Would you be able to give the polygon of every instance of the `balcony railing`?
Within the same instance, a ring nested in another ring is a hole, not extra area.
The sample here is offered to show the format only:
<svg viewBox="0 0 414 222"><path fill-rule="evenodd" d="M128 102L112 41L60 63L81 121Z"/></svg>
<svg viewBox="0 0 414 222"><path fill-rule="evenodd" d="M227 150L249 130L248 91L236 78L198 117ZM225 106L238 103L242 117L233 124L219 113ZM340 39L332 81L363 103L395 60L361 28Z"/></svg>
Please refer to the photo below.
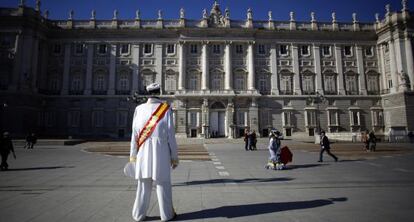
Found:
<svg viewBox="0 0 414 222"><path fill-rule="evenodd" d="M390 89L384 89L380 91L380 94L389 94L390 93Z"/></svg>
<svg viewBox="0 0 414 222"><path fill-rule="evenodd" d="M327 95L337 95L337 92L335 91L324 91L324 94Z"/></svg>
<svg viewBox="0 0 414 222"><path fill-rule="evenodd" d="M377 91L367 91L367 94L370 95L380 95L380 91L379 90Z"/></svg>
<svg viewBox="0 0 414 222"><path fill-rule="evenodd" d="M105 90L93 90L92 93L94 95L106 95L107 93L107 91Z"/></svg>
<svg viewBox="0 0 414 222"><path fill-rule="evenodd" d="M346 95L358 95L359 94L358 91L346 91Z"/></svg>
<svg viewBox="0 0 414 222"><path fill-rule="evenodd" d="M131 93L130 90L117 90L116 93L116 95L129 95Z"/></svg>
<svg viewBox="0 0 414 222"><path fill-rule="evenodd" d="M37 91L41 94L50 95L58 95L62 92L60 90L56 90L55 88L55 90L47 89L39 89L39 91Z"/></svg>
<svg viewBox="0 0 414 222"><path fill-rule="evenodd" d="M69 95L82 95L83 94L83 90L70 90L69 93Z"/></svg>
<svg viewBox="0 0 414 222"><path fill-rule="evenodd" d="M289 91L281 90L280 93L280 95L293 95L293 91Z"/></svg>

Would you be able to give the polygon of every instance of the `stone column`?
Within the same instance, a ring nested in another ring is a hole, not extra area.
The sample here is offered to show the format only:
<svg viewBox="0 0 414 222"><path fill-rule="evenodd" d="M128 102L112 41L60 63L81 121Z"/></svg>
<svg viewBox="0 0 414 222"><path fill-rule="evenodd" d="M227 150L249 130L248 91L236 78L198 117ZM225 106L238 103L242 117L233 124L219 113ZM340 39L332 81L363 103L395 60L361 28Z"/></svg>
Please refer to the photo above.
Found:
<svg viewBox="0 0 414 222"><path fill-rule="evenodd" d="M15 54L13 68L13 74L11 82L9 89L12 91L16 91L18 89L19 79L21 71L21 67L22 51L22 47L23 42L22 40L22 36L21 32L17 32L19 33L16 33L15 46Z"/></svg>
<svg viewBox="0 0 414 222"><path fill-rule="evenodd" d="M66 43L64 46L64 56L63 79L61 91L61 95L68 95L68 91L70 83L69 82L70 64L70 55L71 47L70 43Z"/></svg>
<svg viewBox="0 0 414 222"><path fill-rule="evenodd" d="M256 90L255 85L255 75L254 58L254 42L249 42L248 49L248 53L247 57L248 63L248 90L249 90L253 91Z"/></svg>
<svg viewBox="0 0 414 222"><path fill-rule="evenodd" d="M155 44L155 58L156 58L155 62L155 66L156 78L155 82L160 84L161 88L161 94L163 94L165 88L164 84L163 73L163 44Z"/></svg>
<svg viewBox="0 0 414 222"><path fill-rule="evenodd" d="M91 95L92 89L92 78L93 66L94 48L94 44L90 43L87 46L87 67L86 72L85 89L84 94L87 95Z"/></svg>
<svg viewBox="0 0 414 222"><path fill-rule="evenodd" d="M202 68L202 83L201 90L205 90L204 91L209 89L209 70L208 51L208 44L207 42L203 42L202 45L202 53L201 57L202 61L201 60Z"/></svg>
<svg viewBox="0 0 414 222"><path fill-rule="evenodd" d="M139 79L140 72L139 74L140 64L140 45L138 44L136 44L132 46L132 61L133 67L132 86L132 91L134 92L139 91L139 86L140 84Z"/></svg>
<svg viewBox="0 0 414 222"><path fill-rule="evenodd" d="M314 59L314 63L316 78L316 91L320 93L320 94L324 94L324 91L322 85L322 77L321 66L320 51L320 47L321 46L313 44Z"/></svg>
<svg viewBox="0 0 414 222"><path fill-rule="evenodd" d="M117 45L115 44L111 44L110 47L110 61L109 74L108 91L108 95L115 95L116 74L116 65L117 49Z"/></svg>
<svg viewBox="0 0 414 222"><path fill-rule="evenodd" d="M227 137L230 138L234 138L234 125L235 127L234 118L234 106L233 102L229 99L226 110L227 123L226 125Z"/></svg>
<svg viewBox="0 0 414 222"><path fill-rule="evenodd" d="M37 92L37 79L39 74L38 71L38 65L39 59L38 61L39 55L39 38L37 35L34 40L33 48L34 52L33 50L32 71L31 88L33 92Z"/></svg>
<svg viewBox="0 0 414 222"><path fill-rule="evenodd" d="M411 90L414 90L414 64L411 39L410 38L409 36L406 36L405 41L406 60L407 64L407 73L409 77L411 86Z"/></svg>
<svg viewBox="0 0 414 222"><path fill-rule="evenodd" d="M41 62L40 60L41 69L38 77L39 79L39 88L41 89L45 89L47 88L48 68L48 46L46 42L47 41L42 41L41 46Z"/></svg>
<svg viewBox="0 0 414 222"><path fill-rule="evenodd" d="M177 126L176 135L178 137L187 137L187 112L186 105L185 101L178 100L179 104L179 105L177 108Z"/></svg>
<svg viewBox="0 0 414 222"><path fill-rule="evenodd" d="M395 50L394 45L394 41L392 40L388 42L389 50L390 68L391 75L392 81L392 88L389 90L393 93L398 92L398 84L399 86L398 77L398 72L396 62Z"/></svg>
<svg viewBox="0 0 414 222"><path fill-rule="evenodd" d="M232 90L232 69L231 50L231 42L226 42L225 49L224 61L225 73L225 90Z"/></svg>
<svg viewBox="0 0 414 222"><path fill-rule="evenodd" d="M201 108L202 112L202 136L204 136L204 138L208 138L209 136L209 112L208 103L208 99L203 99L203 103Z"/></svg>
<svg viewBox="0 0 414 222"><path fill-rule="evenodd" d="M186 71L186 67L185 46L184 42L180 42L178 45L179 63L179 67L178 86L178 90L183 91L181 90L185 90Z"/></svg>
<svg viewBox="0 0 414 222"><path fill-rule="evenodd" d="M337 83L338 87L338 93L341 95L345 95L344 82L344 77L342 59L342 51L340 46L338 45L334 45L335 51L336 67L336 71L338 75Z"/></svg>
<svg viewBox="0 0 414 222"><path fill-rule="evenodd" d="M366 78L364 66L363 55L363 51L362 47L358 45L357 47L356 45L356 50L357 64L359 76L359 94L363 95L367 95L366 82Z"/></svg>
<svg viewBox="0 0 414 222"><path fill-rule="evenodd" d="M294 76L293 82L294 88L293 90L294 94L299 95L303 94L302 93L300 83L299 63L298 46L292 44L292 57L293 65L292 63Z"/></svg>
<svg viewBox="0 0 414 222"><path fill-rule="evenodd" d="M388 88L386 75L385 72L385 65L384 50L384 46L385 45L381 44L377 47L378 49L378 62L379 60L380 64L378 64L381 70L381 76L380 76L382 81L380 85L382 86L381 89L383 90Z"/></svg>
<svg viewBox="0 0 414 222"><path fill-rule="evenodd" d="M31 89L30 88L29 81L27 81L31 78L32 74L32 53L34 49L33 48L33 40L32 36L26 35L24 35L22 41L23 46L22 50L24 50L24 52L21 56L21 63L18 65L21 66L20 79L19 83L20 89L27 90Z"/></svg>
<svg viewBox="0 0 414 222"><path fill-rule="evenodd" d="M271 94L274 95L279 95L278 75L277 64L277 54L276 45L274 44L271 45L270 54L270 60L271 82Z"/></svg>

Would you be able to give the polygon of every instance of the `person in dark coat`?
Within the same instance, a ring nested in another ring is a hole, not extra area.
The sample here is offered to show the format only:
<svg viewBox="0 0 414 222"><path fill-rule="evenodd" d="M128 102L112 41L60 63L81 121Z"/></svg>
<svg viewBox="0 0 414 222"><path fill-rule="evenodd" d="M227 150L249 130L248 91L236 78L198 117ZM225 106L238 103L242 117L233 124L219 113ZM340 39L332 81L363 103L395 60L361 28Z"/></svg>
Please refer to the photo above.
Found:
<svg viewBox="0 0 414 222"><path fill-rule="evenodd" d="M8 155L12 152L14 158L16 159L16 157L13 145L8 132L4 132L2 137L0 140L0 148L1 162L0 169L3 170L8 170L8 165L7 163Z"/></svg>
<svg viewBox="0 0 414 222"><path fill-rule="evenodd" d="M249 148L251 149L249 150L257 150L256 146L257 140L257 135L255 130L253 130L251 134L251 143Z"/></svg>
<svg viewBox="0 0 414 222"><path fill-rule="evenodd" d="M374 152L376 149L376 140L377 140L375 135L373 131L372 130L369 134L368 138L369 150L370 151Z"/></svg>
<svg viewBox="0 0 414 222"><path fill-rule="evenodd" d="M332 157L335 161L335 162L338 161L338 158L330 152L330 142L328 138L325 134L325 131L321 131L320 139L321 151L320 149L319 161L317 162L323 162L323 154L326 150L326 153Z"/></svg>
<svg viewBox="0 0 414 222"><path fill-rule="evenodd" d="M247 152L249 148L249 130L247 129L245 129L244 135L245 149Z"/></svg>

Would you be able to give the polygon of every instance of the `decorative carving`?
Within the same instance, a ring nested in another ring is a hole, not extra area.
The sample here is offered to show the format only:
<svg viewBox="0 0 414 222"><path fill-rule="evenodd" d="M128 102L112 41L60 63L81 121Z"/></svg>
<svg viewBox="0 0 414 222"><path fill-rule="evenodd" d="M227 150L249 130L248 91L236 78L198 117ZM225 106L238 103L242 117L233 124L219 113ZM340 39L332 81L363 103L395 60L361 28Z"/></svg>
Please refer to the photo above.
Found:
<svg viewBox="0 0 414 222"><path fill-rule="evenodd" d="M207 14L207 10L205 9L203 9L203 19L207 19L208 15Z"/></svg>
<svg viewBox="0 0 414 222"><path fill-rule="evenodd" d="M158 20L162 20L163 19L162 16L162 10L158 10Z"/></svg>
<svg viewBox="0 0 414 222"><path fill-rule="evenodd" d="M228 19L230 18L230 13L228 8L226 8L225 11L225 18Z"/></svg>
<svg viewBox="0 0 414 222"><path fill-rule="evenodd" d="M311 22L316 22L315 13L313 12L311 12Z"/></svg>
<svg viewBox="0 0 414 222"><path fill-rule="evenodd" d="M375 13L375 17L376 23L380 23L379 14L380 13Z"/></svg>
<svg viewBox="0 0 414 222"><path fill-rule="evenodd" d="M180 19L185 19L185 12L184 8L181 8L180 11Z"/></svg>
<svg viewBox="0 0 414 222"><path fill-rule="evenodd" d="M273 21L272 15L272 11L269 11L268 14L268 21Z"/></svg>
<svg viewBox="0 0 414 222"><path fill-rule="evenodd" d="M140 10L139 9L135 11L137 12L135 13L136 15L135 19L138 20L140 20Z"/></svg>
<svg viewBox="0 0 414 222"><path fill-rule="evenodd" d="M250 8L248 8L247 13L247 18L248 20L252 20L253 18L252 9Z"/></svg>
<svg viewBox="0 0 414 222"><path fill-rule="evenodd" d="M69 20L73 20L74 14L74 10L70 10L69 15L68 21Z"/></svg>
<svg viewBox="0 0 414 222"><path fill-rule="evenodd" d="M113 13L113 20L117 20L118 16L118 10L115 9Z"/></svg>
<svg viewBox="0 0 414 222"><path fill-rule="evenodd" d="M91 12L91 20L95 20L96 18L96 12L97 11L93 10Z"/></svg>
<svg viewBox="0 0 414 222"><path fill-rule="evenodd" d="M409 76L407 75L408 74L403 71L405 70L401 70L401 72L399 74L400 85L405 88L407 88L411 85L410 84Z"/></svg>
<svg viewBox="0 0 414 222"><path fill-rule="evenodd" d="M391 15L391 8L390 4L388 4L385 6L386 14L387 16Z"/></svg>
<svg viewBox="0 0 414 222"><path fill-rule="evenodd" d="M224 17L221 12L219 5L216 0L213 4L212 8L210 12L209 24L210 26L223 27L225 24Z"/></svg>
<svg viewBox="0 0 414 222"><path fill-rule="evenodd" d="M41 1L40 0L36 0L36 3L35 10L39 12L40 10L41 5Z"/></svg>
<svg viewBox="0 0 414 222"><path fill-rule="evenodd" d="M336 13L334 12L333 11L331 17L332 15L332 23L336 23L337 22L336 17Z"/></svg>

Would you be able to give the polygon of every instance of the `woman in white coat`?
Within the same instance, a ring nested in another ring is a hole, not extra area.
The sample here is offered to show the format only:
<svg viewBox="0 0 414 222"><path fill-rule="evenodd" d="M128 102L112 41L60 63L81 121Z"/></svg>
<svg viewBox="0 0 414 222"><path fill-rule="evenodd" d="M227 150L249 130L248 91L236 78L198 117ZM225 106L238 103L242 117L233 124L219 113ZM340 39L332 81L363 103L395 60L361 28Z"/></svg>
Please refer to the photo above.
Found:
<svg viewBox="0 0 414 222"><path fill-rule="evenodd" d="M173 208L171 180L171 169L174 169L178 164L177 146L175 136L175 132L171 108L169 108L165 114L155 127L153 132L137 150L137 138L152 114L158 107L163 102L159 99L153 96L147 102L136 107L133 120L130 156L130 161L136 161L136 173L135 177L138 181L136 197L132 212L133 220L140 221L145 219L149 205L153 182L156 186L156 190L158 199L161 220L166 221L174 219L176 214ZM160 93L160 84L152 84L146 87L149 94L156 95Z"/></svg>

